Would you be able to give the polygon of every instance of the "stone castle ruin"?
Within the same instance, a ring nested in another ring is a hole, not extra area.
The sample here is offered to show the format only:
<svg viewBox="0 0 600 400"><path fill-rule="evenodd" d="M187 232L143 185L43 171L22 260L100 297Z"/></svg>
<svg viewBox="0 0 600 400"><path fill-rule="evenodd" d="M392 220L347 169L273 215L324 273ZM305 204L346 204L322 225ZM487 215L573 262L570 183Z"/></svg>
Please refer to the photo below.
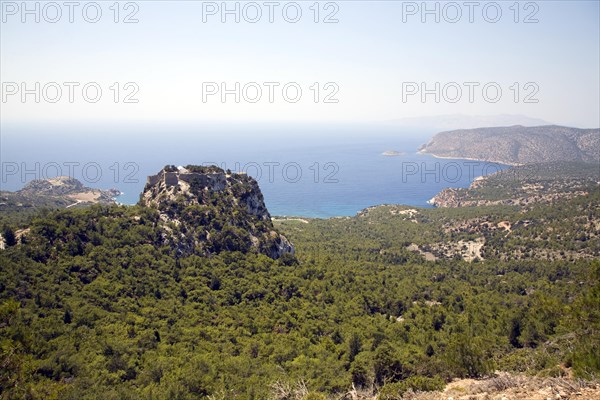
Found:
<svg viewBox="0 0 600 400"><path fill-rule="evenodd" d="M180 181L184 182L188 185L211 189L213 191L220 191L225 189L227 176L226 172L208 170L205 172L192 172L180 166L177 171L170 171L166 169L161 170L157 175L149 176L147 179L147 187L156 185L160 183L166 188L168 188L180 185Z"/></svg>

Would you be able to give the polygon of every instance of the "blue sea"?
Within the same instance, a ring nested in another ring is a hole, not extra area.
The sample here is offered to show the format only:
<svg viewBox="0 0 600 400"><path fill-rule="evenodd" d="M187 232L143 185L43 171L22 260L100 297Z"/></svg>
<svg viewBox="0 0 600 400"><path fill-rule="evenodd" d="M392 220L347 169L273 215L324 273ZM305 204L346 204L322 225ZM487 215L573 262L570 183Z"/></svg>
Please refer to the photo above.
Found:
<svg viewBox="0 0 600 400"><path fill-rule="evenodd" d="M76 126L53 124L24 125L3 123L0 141L2 172L1 182L3 190L16 190L32 179L66 175L74 176L87 186L106 189L115 187L124 193L116 199L123 204L136 204L148 176L155 174L165 165L216 165L234 172L245 172L257 179L265 198L266 204L272 216L297 216L322 218L353 215L366 207L382 204L401 204L429 208L427 201L445 187L468 187L474 178L501 170L507 166L494 163L436 158L418 153L418 148L435 134L435 130L400 128L390 124L334 125L286 124L212 124L196 125L174 124L80 124ZM395 152L393 156L383 155L387 152Z"/></svg>

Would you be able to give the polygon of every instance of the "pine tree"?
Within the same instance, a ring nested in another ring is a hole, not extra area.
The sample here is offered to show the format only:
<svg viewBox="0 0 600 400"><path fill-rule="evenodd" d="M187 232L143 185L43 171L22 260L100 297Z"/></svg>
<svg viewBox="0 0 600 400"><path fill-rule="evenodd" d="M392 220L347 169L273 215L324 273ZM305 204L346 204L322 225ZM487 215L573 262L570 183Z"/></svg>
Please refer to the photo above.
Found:
<svg viewBox="0 0 600 400"><path fill-rule="evenodd" d="M8 226L4 226L3 230L2 231L2 235L4 239L6 246L9 247L16 245L17 243L16 237L14 231Z"/></svg>

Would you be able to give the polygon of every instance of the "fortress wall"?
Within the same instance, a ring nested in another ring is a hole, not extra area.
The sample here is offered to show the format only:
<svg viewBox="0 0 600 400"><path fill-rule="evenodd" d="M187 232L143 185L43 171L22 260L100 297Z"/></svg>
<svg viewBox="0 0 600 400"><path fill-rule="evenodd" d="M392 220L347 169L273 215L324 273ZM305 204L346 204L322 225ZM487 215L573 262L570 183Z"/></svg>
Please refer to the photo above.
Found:
<svg viewBox="0 0 600 400"><path fill-rule="evenodd" d="M157 183L158 183L161 178L162 178L162 174L160 174L156 175L148 176L147 181L147 185L153 186Z"/></svg>
<svg viewBox="0 0 600 400"><path fill-rule="evenodd" d="M167 187L172 186L174 186L178 184L178 173L174 172L166 172L164 175L164 180L165 184Z"/></svg>
<svg viewBox="0 0 600 400"><path fill-rule="evenodd" d="M180 174L178 178L189 184L193 182L199 182L199 184L203 187L204 187L208 186L209 182L209 181L208 177L204 174L196 173L188 173L184 174Z"/></svg>
<svg viewBox="0 0 600 400"><path fill-rule="evenodd" d="M214 190L223 190L226 186L226 175L223 173L212 173L208 174L198 173L163 172L159 174L147 177L147 185L154 186L162 180L167 187L176 186L179 182L181 180L189 184L193 182L199 183L200 187L208 187Z"/></svg>

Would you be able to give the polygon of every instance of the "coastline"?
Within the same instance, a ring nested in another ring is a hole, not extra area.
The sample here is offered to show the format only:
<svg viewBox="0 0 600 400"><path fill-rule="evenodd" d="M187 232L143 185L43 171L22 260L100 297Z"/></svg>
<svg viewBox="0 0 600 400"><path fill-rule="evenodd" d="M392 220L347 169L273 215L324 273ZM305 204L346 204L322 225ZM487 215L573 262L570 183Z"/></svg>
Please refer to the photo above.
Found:
<svg viewBox="0 0 600 400"><path fill-rule="evenodd" d="M416 154L425 155L429 155L435 158L442 159L451 159L462 160L475 161L493 164L499 164L508 166L512 167L525 165L527 164L515 163L510 163L501 161L489 160L468 157L448 156L441 156L433 153L422 151L424 150L419 150Z"/></svg>

